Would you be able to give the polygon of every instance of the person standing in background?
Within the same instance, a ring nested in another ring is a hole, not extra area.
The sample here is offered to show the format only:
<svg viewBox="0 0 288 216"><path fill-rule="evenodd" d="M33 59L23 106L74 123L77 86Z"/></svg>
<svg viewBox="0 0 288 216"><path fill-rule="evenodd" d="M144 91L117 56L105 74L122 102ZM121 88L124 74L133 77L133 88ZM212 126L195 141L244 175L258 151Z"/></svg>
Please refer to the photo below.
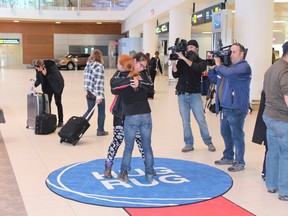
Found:
<svg viewBox="0 0 288 216"><path fill-rule="evenodd" d="M55 103L57 107L58 115L58 123L57 127L62 127L63 125L63 115L62 98L62 94L64 87L64 79L54 61L50 60L46 60L38 59L34 61L34 67L36 70L36 80L34 84L34 88L41 84L43 93L48 95L48 96L50 108L51 111L51 105L52 97L54 94Z"/></svg>
<svg viewBox="0 0 288 216"><path fill-rule="evenodd" d="M110 134L104 130L105 116L106 118L105 109L104 84L104 62L101 50L95 49L91 54L87 62L86 66L84 70L84 89L86 92L86 96L88 108L87 112L83 116L85 119L96 104L97 104L98 110L98 116L97 121L98 125L97 132L97 136L104 136ZM92 116L90 114L88 121Z"/></svg>
<svg viewBox="0 0 288 216"><path fill-rule="evenodd" d="M266 176L265 181L268 192L273 193L279 192L278 198L283 201L288 201L288 125L288 41L282 45L283 51L282 58L278 59L266 72L264 76L264 90L266 98L263 119L267 128L267 139L268 149L266 157Z"/></svg>
<svg viewBox="0 0 288 216"><path fill-rule="evenodd" d="M159 56L159 52L157 51L156 51L154 56L150 59L149 64L149 70L152 81L154 83L157 72L158 69L161 74L163 73L161 64Z"/></svg>

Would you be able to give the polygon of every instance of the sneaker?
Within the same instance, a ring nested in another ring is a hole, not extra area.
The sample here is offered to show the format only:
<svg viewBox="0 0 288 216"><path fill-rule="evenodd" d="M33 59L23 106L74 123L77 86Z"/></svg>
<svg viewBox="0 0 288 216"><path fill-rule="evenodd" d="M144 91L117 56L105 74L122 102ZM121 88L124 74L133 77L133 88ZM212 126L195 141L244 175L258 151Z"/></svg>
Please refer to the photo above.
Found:
<svg viewBox="0 0 288 216"><path fill-rule="evenodd" d="M109 132L107 131L103 131L101 132L97 132L97 136L105 136L109 134Z"/></svg>
<svg viewBox="0 0 288 216"><path fill-rule="evenodd" d="M122 172L117 176L118 179L124 182L128 182L129 181L128 176L128 171L126 170Z"/></svg>
<svg viewBox="0 0 288 216"><path fill-rule="evenodd" d="M268 189L268 192L271 193L275 193L279 190L275 189Z"/></svg>
<svg viewBox="0 0 288 216"><path fill-rule="evenodd" d="M215 163L215 165L232 165L233 164L233 160L228 160L223 157L219 160L217 160L213 163Z"/></svg>
<svg viewBox="0 0 288 216"><path fill-rule="evenodd" d="M111 162L105 162L104 177L107 178L111 179L112 177L111 171L113 163Z"/></svg>
<svg viewBox="0 0 288 216"><path fill-rule="evenodd" d="M208 147L208 151L213 152L217 151L216 150L215 145L214 147L213 143L211 143L207 145Z"/></svg>
<svg viewBox="0 0 288 216"><path fill-rule="evenodd" d="M184 152L189 152L194 150L194 147L193 146L189 147L190 146L185 146L184 149L183 147L181 151Z"/></svg>
<svg viewBox="0 0 288 216"><path fill-rule="evenodd" d="M283 195L285 196L280 195L279 194L278 199L284 201L288 201L288 195Z"/></svg>
<svg viewBox="0 0 288 216"><path fill-rule="evenodd" d="M58 127L62 127L63 126L63 122L58 122L57 128Z"/></svg>
<svg viewBox="0 0 288 216"><path fill-rule="evenodd" d="M145 174L145 176L147 180L147 181L152 182L153 180L153 174Z"/></svg>
<svg viewBox="0 0 288 216"><path fill-rule="evenodd" d="M232 172L236 172L244 170L245 168L243 164L239 164L238 162L234 162L232 166L228 168L228 171Z"/></svg>

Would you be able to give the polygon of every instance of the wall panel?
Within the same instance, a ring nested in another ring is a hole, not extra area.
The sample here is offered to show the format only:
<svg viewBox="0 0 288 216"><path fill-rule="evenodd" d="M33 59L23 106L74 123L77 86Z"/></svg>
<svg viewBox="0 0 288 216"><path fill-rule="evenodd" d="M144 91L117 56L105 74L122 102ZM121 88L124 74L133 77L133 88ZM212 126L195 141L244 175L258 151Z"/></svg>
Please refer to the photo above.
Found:
<svg viewBox="0 0 288 216"><path fill-rule="evenodd" d="M47 58L54 59L54 34L98 34L117 35L121 35L121 24L117 23L104 23L100 25L93 23L66 23L58 24L46 22L25 22L15 23L7 21L0 21L0 33L22 33L23 62L23 64L31 64L33 59L42 58Z"/></svg>

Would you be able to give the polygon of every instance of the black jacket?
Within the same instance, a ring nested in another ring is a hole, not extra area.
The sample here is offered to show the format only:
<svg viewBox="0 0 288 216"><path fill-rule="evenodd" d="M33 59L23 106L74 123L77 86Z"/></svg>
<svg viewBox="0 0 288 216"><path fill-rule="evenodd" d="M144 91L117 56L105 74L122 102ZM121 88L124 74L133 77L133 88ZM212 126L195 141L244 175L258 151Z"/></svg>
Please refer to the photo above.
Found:
<svg viewBox="0 0 288 216"><path fill-rule="evenodd" d="M44 60L44 64L46 68L47 72L48 73L44 76L40 71L39 73L36 68L36 72L36 80L34 84L35 86L36 87L41 84L43 93L52 92L50 91L55 92L59 94L62 93L64 86L64 80L59 70L54 61L50 60Z"/></svg>
<svg viewBox="0 0 288 216"><path fill-rule="evenodd" d="M149 71L156 71L157 67L158 67L159 70L162 75L162 68L161 63L159 57L158 58L154 57L152 57L149 61Z"/></svg>
<svg viewBox="0 0 288 216"><path fill-rule="evenodd" d="M113 76L110 81L111 90L112 94L119 95L120 100L122 104L122 111L124 116L134 115L141 114L150 113L151 111L147 97L147 91L153 89L153 84L149 77L147 73L147 71L142 71L138 74L140 75L142 80L139 81L139 86L137 90L135 91L130 85L131 77L127 77L129 73L130 72L125 72L117 71Z"/></svg>
<svg viewBox="0 0 288 216"><path fill-rule="evenodd" d="M267 145L267 141L266 132L267 128L265 123L262 118L265 107L265 102L266 100L265 93L263 90L261 93L261 96L259 108L256 120L253 134L252 138L252 142L259 144L262 144Z"/></svg>
<svg viewBox="0 0 288 216"><path fill-rule="evenodd" d="M178 81L176 86L176 90L179 92L197 93L201 93L201 80L202 72L205 71L206 65L205 66L205 61L198 57L193 61L193 62L191 66L188 65L184 60L180 60L178 61L176 66L177 70L176 72L172 71L172 74L174 78L178 78Z"/></svg>

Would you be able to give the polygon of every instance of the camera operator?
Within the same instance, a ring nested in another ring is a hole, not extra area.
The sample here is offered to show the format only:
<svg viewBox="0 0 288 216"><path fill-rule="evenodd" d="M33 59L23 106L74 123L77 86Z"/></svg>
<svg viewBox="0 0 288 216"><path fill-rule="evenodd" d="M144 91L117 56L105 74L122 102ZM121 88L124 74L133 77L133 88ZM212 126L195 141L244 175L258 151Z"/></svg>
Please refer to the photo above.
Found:
<svg viewBox="0 0 288 216"><path fill-rule="evenodd" d="M239 43L234 43L230 49L231 52L230 57L232 65L228 66L224 66L219 57L214 57L215 63L216 65L208 71L208 76L211 82L217 85L215 100L216 106L216 113L220 113L220 129L225 145L225 149L223 153L223 157L219 160L215 161L215 165L233 165L227 169L228 171L235 172L244 170L245 166L244 156L245 148L244 136L245 136L243 129L245 120L249 107L249 100L251 76L251 67L245 59L245 47ZM234 145L235 147L235 161L234 158Z"/></svg>
<svg viewBox="0 0 288 216"><path fill-rule="evenodd" d="M191 128L190 121L190 111L191 109L200 129L202 139L207 146L209 151L213 152L216 150L212 142L212 139L209 133L206 121L204 114L203 105L201 94L201 77L203 72L206 68L205 61L201 59L198 55L199 48L197 40L191 40L187 42L186 52L186 56L184 56L182 52L175 52L178 56L179 60L172 60L172 74L174 78L179 78L176 87L176 94L178 95L178 99L179 109L182 120L184 132L184 141L185 145L182 149L182 152L188 152L194 150L194 140Z"/></svg>

